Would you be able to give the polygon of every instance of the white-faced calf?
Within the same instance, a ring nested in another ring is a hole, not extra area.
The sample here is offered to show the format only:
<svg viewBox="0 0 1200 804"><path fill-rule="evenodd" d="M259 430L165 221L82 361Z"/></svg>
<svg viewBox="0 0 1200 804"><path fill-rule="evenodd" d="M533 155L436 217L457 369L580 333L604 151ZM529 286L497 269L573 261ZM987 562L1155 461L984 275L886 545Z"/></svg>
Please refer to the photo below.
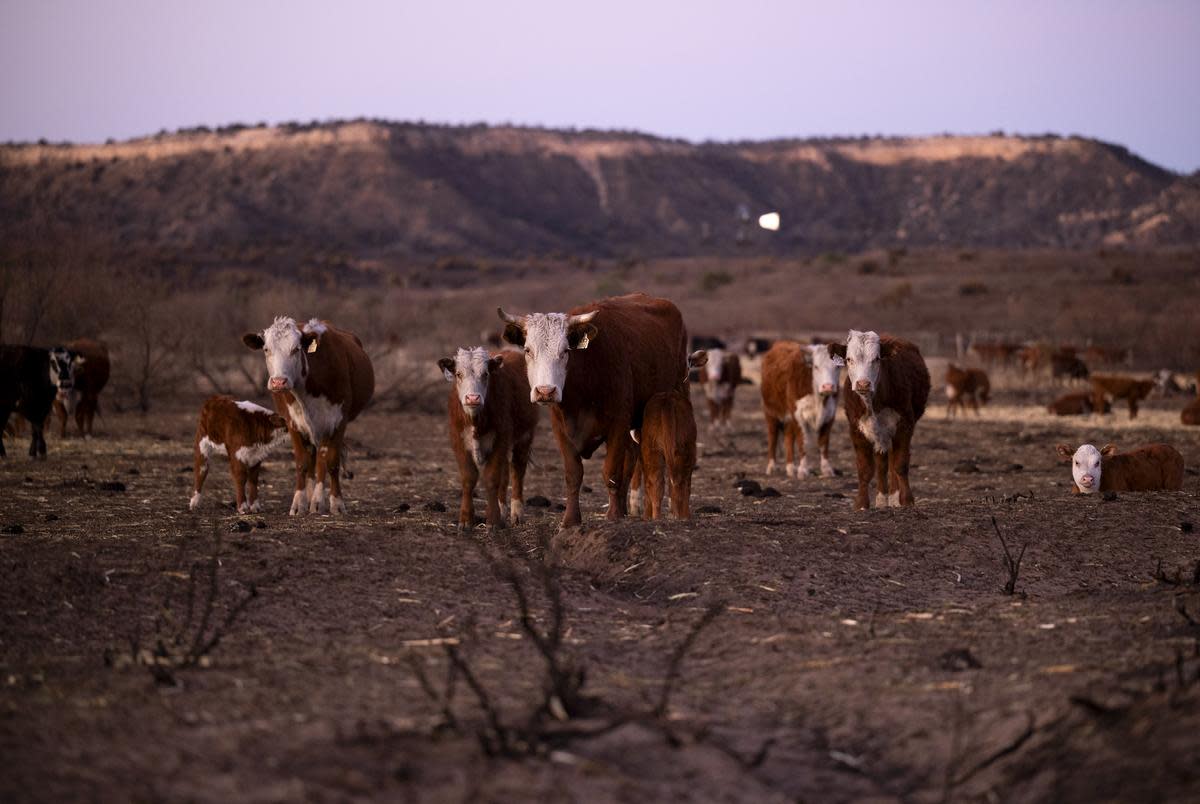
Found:
<svg viewBox="0 0 1200 804"><path fill-rule="evenodd" d="M454 357L441 358L438 363L446 379L454 385L448 399L448 426L451 444L458 463L462 490L459 523L460 529L470 528L475 522L472 495L482 472L487 500L486 524L495 530L505 524L506 512L512 524L520 523L523 511L523 483L540 411L531 400L524 354L507 350L491 357L482 346L471 349L459 349ZM511 508L505 505L511 461Z"/></svg>
<svg viewBox="0 0 1200 804"><path fill-rule="evenodd" d="M252 402L236 401L227 396L213 396L206 401L201 409L194 442L194 490L188 509L195 510L201 502L202 489L208 474L208 461L215 456L228 457L235 492L236 508L239 513L256 512L262 510L258 498L258 481L262 463L272 450L287 443L287 423L283 417Z"/></svg>
<svg viewBox="0 0 1200 804"><path fill-rule="evenodd" d="M780 341L772 345L763 360L761 390L768 442L767 474L774 472L780 424L784 426L786 449L785 469L788 476L806 477L813 471L807 450L815 444L819 447L821 476L832 477L836 473L829 459L829 438L836 415L838 390L840 383L840 363L831 355L827 345L804 345L791 341ZM797 435L799 439L800 462L796 465L795 458Z"/></svg>
<svg viewBox="0 0 1200 804"><path fill-rule="evenodd" d="M1129 492L1182 489L1185 462L1178 450L1168 444L1156 444L1138 448L1126 453L1118 453L1116 445L1108 444L1100 450L1088 443L1073 451L1067 444L1059 444L1056 449L1058 456L1072 462L1073 493L1093 494L1099 492Z"/></svg>
<svg viewBox="0 0 1200 804"><path fill-rule="evenodd" d="M947 418L953 417L955 410L964 411L968 403L978 416L980 409L980 404L988 403L990 392L990 381L986 372L980 369L964 368L949 363L946 374Z"/></svg>
<svg viewBox="0 0 1200 804"><path fill-rule="evenodd" d="M907 506L915 504L908 480L911 439L917 422L924 413L931 387L930 376L919 349L910 342L871 331L865 332L850 330L846 345L830 344L830 354L844 361L848 373L843 388L844 406L852 443L856 451L858 482L856 509L869 508L869 488L873 474L877 484L876 506Z"/></svg>
<svg viewBox="0 0 1200 804"><path fill-rule="evenodd" d="M708 360L706 369L703 373L705 395L712 425L717 428L722 427L728 428L732 427L731 417L736 389L743 381L740 357L735 353L716 348L707 351Z"/></svg>

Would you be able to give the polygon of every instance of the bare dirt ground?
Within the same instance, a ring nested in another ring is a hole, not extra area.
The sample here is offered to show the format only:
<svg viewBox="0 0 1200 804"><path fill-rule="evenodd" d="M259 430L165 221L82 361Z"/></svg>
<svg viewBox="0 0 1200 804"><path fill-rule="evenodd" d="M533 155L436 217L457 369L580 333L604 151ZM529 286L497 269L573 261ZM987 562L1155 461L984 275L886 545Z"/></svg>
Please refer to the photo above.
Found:
<svg viewBox="0 0 1200 804"><path fill-rule="evenodd" d="M441 417L368 412L350 431L355 478L347 484L349 516L289 518L290 470L282 455L267 466L264 514L236 533L227 473L215 466L202 510L188 513L193 408L148 417L109 416L94 441L51 439L49 461L31 463L18 442L0 472L0 797L4 800L487 800L491 801L802 800L1196 800L1200 795L1200 432L1179 427L1176 401L1154 402L1140 418L1058 419L1004 396L979 419L946 421L937 390L914 443L914 509L852 512L853 460L841 417L834 432L834 463L846 473L834 479L767 477L756 388L745 388L731 436L702 429L691 522L604 522L598 460L587 462L584 528L553 539L565 604L564 651L586 669L586 691L601 701L591 723L655 708L672 654L712 603L722 610L684 654L665 718L635 718L594 738L561 739L526 758L489 757L476 735L488 727L473 692L459 679L451 728L410 667L415 655L439 690L449 659L436 639L452 638L504 722L519 723L542 701L543 663L520 622L512 591L472 543L489 544L497 554L537 562L558 524L555 510L531 507L529 521L505 534L456 536L457 477ZM1184 492L1082 498L1069 494L1070 472L1052 454L1058 442L1174 443L1190 466ZM157 644L221 623L254 584L257 594L197 666L151 673L145 662ZM561 502L561 468L544 419L526 492ZM191 567L200 567L192 597L203 601L217 532L221 535L216 607L208 625L186 621ZM1013 596L1005 593L1004 553L990 522L994 516L1013 554L1025 548ZM733 485L740 472L780 491L777 498L744 498ZM521 563L541 628L552 614L529 568Z"/></svg>

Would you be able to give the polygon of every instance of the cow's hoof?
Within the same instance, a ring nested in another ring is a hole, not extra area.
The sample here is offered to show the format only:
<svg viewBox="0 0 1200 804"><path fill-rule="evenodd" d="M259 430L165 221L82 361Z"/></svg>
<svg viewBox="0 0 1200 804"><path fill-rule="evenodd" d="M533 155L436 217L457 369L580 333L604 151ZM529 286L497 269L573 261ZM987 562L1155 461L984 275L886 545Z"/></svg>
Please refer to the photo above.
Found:
<svg viewBox="0 0 1200 804"><path fill-rule="evenodd" d="M347 513L347 508L344 502L343 498L331 495L329 501L330 513L337 515L343 515Z"/></svg>
<svg viewBox="0 0 1200 804"><path fill-rule="evenodd" d="M836 476L836 471L830 462L822 462L821 467L821 476L824 478L832 478Z"/></svg>
<svg viewBox="0 0 1200 804"><path fill-rule="evenodd" d="M793 464L789 463L785 465L785 472L787 477L791 478L797 476L797 467Z"/></svg>
<svg viewBox="0 0 1200 804"><path fill-rule="evenodd" d="M797 477L804 478L808 477L813 474L811 466L805 457L799 464L797 470Z"/></svg>
<svg viewBox="0 0 1200 804"><path fill-rule="evenodd" d="M248 508L248 512L255 513L260 513L262 510L262 506L260 502L256 500L254 503L250 504Z"/></svg>
<svg viewBox="0 0 1200 804"><path fill-rule="evenodd" d="M290 516L302 515L307 507L307 498L304 491L298 489L294 495L292 504L289 511Z"/></svg>
<svg viewBox="0 0 1200 804"><path fill-rule="evenodd" d="M765 470L765 475L770 475L775 471L776 465L774 460L770 460L767 464Z"/></svg>
<svg viewBox="0 0 1200 804"><path fill-rule="evenodd" d="M195 511L200 504L202 495L198 492L195 492L192 496L189 501L188 507L190 511Z"/></svg>
<svg viewBox="0 0 1200 804"><path fill-rule="evenodd" d="M244 502L236 506L237 513L241 514L245 514L249 512L249 507L247 503Z"/></svg>

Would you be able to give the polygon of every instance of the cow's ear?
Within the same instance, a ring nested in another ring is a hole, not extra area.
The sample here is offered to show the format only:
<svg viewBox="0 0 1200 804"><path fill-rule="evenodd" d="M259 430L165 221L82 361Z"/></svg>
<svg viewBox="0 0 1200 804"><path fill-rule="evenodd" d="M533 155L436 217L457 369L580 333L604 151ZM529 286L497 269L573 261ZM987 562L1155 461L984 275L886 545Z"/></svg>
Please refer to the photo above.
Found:
<svg viewBox="0 0 1200 804"><path fill-rule="evenodd" d="M508 322L505 326L502 337L507 342L516 346L524 346L525 342L525 331L519 326Z"/></svg>
<svg viewBox="0 0 1200 804"><path fill-rule="evenodd" d="M807 349L803 349L803 361L806 366L811 367L814 365L814 356L811 350Z"/></svg>
<svg viewBox="0 0 1200 804"><path fill-rule="evenodd" d="M253 350L260 350L264 347L265 341L260 333L245 333L242 338L243 343L249 348Z"/></svg>
<svg viewBox="0 0 1200 804"><path fill-rule="evenodd" d="M497 372L502 368L504 359L502 355L497 355L490 358L488 362L488 372Z"/></svg>
<svg viewBox="0 0 1200 804"><path fill-rule="evenodd" d="M308 353L315 353L319 347L320 337L320 333L310 332L302 332L300 340L302 348Z"/></svg>
<svg viewBox="0 0 1200 804"><path fill-rule="evenodd" d="M830 343L827 347L830 358L835 366L845 366L846 348L846 344Z"/></svg>
<svg viewBox="0 0 1200 804"><path fill-rule="evenodd" d="M270 415L269 422L274 429L283 429L287 427L287 422L284 417L276 413Z"/></svg>
<svg viewBox="0 0 1200 804"><path fill-rule="evenodd" d="M73 368L78 368L83 365L86 361L85 356L77 353L72 353L72 360L71 360Z"/></svg>
<svg viewBox="0 0 1200 804"><path fill-rule="evenodd" d="M573 326L568 332L568 342L571 349L587 349L590 341L596 337L598 333L597 327L590 323Z"/></svg>
<svg viewBox="0 0 1200 804"><path fill-rule="evenodd" d="M697 350L690 354L687 359L687 364L690 369L698 369L706 366L709 360L709 356L707 350Z"/></svg>
<svg viewBox="0 0 1200 804"><path fill-rule="evenodd" d="M1116 454L1118 449L1115 444L1109 443L1104 446L1100 451L1101 456L1106 457L1110 457Z"/></svg>
<svg viewBox="0 0 1200 804"><path fill-rule="evenodd" d="M1056 446L1056 452L1060 458L1070 460L1074 454L1068 444L1061 443Z"/></svg>
<svg viewBox="0 0 1200 804"><path fill-rule="evenodd" d="M446 380L450 382L455 382L455 363L454 359L448 357L444 357L438 360L438 365L441 369Z"/></svg>

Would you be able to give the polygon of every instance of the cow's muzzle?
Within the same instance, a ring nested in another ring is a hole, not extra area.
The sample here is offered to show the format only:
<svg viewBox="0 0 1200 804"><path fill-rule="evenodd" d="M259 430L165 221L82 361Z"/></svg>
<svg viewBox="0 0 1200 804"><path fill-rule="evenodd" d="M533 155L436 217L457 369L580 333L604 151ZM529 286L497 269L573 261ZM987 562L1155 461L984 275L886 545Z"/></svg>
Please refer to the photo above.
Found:
<svg viewBox="0 0 1200 804"><path fill-rule="evenodd" d="M553 404L559 401L557 387L550 385L544 385L535 387L531 394L532 401L540 405L546 405Z"/></svg>
<svg viewBox="0 0 1200 804"><path fill-rule="evenodd" d="M469 409L479 408L482 404L481 396L478 394L465 394L462 400L463 407Z"/></svg>
<svg viewBox="0 0 1200 804"><path fill-rule="evenodd" d="M820 386L819 393L823 396L830 396L836 393L836 389L834 385L829 383L825 383Z"/></svg>
<svg viewBox="0 0 1200 804"><path fill-rule="evenodd" d="M269 379L268 388L272 391L279 391L288 390L291 385L287 377L272 377Z"/></svg>
<svg viewBox="0 0 1200 804"><path fill-rule="evenodd" d="M869 395L872 391L870 380L860 380L854 383L854 391L861 395Z"/></svg>

